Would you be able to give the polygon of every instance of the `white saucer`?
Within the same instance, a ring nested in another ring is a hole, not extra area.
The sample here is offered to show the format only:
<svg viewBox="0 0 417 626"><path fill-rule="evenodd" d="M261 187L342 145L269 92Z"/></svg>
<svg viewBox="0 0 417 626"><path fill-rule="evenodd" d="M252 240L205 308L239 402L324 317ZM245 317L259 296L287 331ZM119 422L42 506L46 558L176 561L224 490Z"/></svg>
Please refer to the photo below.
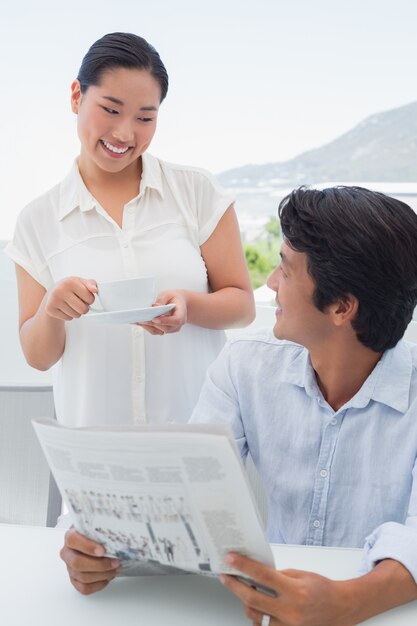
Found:
<svg viewBox="0 0 417 626"><path fill-rule="evenodd" d="M85 315L85 319L98 322L121 324L137 323L149 321L158 316L166 313L174 308L176 304L169 304L165 305L128 310L95 312L91 311Z"/></svg>

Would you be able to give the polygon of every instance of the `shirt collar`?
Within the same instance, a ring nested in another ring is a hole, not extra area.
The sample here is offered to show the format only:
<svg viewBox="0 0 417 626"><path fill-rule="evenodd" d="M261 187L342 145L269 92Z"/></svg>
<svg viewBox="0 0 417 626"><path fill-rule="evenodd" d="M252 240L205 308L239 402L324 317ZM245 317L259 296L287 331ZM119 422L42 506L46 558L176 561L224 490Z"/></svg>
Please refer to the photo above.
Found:
<svg viewBox="0 0 417 626"><path fill-rule="evenodd" d="M406 341L401 340L395 347L386 351L360 389L351 400L344 405L343 409L352 408L364 408L371 401L382 403L402 413L407 411L409 404L409 396L413 365L410 349ZM308 396L318 399L322 397L307 349L301 347L283 374L283 378L287 382L304 388Z"/></svg>
<svg viewBox="0 0 417 626"><path fill-rule="evenodd" d="M164 198L161 166L159 160L149 153L145 152L142 156L142 176L140 188L141 195L144 193L146 188L150 188L155 190L158 192L162 199Z"/></svg>
<svg viewBox="0 0 417 626"><path fill-rule="evenodd" d="M75 159L69 173L62 182L60 188L59 221L64 218L75 209L78 208L83 212L93 209L97 206L97 202L86 187L79 172L78 165L78 159Z"/></svg>
<svg viewBox="0 0 417 626"><path fill-rule="evenodd" d="M305 388L308 395L315 396L317 395L317 385L315 373L312 367L308 351L307 349L300 345L298 345L299 350L295 352L295 354L291 361L283 371L282 375L284 382ZM296 344L291 344L295 346Z"/></svg>
<svg viewBox="0 0 417 626"><path fill-rule="evenodd" d="M408 409L409 405L410 388L413 366L411 351L406 341L400 340L395 347L386 351L362 387L352 400L352 406L362 407L372 400L387 405L400 412L403 413Z"/></svg>
<svg viewBox="0 0 417 626"><path fill-rule="evenodd" d="M78 166L78 159L75 160L70 171L60 185L60 195L59 220L63 219L77 207L82 213L97 208L98 204L96 200L87 188L80 174ZM142 154L142 176L140 186L140 195L144 195L146 188L155 189L159 194L163 200L163 192L161 168L158 159L147 153Z"/></svg>

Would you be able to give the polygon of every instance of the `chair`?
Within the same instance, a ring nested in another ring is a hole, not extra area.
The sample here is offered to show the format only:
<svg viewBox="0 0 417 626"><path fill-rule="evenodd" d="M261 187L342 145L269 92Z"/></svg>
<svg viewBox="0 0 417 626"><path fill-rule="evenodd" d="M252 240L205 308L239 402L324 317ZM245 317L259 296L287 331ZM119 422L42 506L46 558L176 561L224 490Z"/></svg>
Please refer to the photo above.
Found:
<svg viewBox="0 0 417 626"><path fill-rule="evenodd" d="M50 471L30 420L37 417L55 417L52 389L50 386L0 386L0 523L6 523L48 526L55 526L61 511L61 497Z"/></svg>

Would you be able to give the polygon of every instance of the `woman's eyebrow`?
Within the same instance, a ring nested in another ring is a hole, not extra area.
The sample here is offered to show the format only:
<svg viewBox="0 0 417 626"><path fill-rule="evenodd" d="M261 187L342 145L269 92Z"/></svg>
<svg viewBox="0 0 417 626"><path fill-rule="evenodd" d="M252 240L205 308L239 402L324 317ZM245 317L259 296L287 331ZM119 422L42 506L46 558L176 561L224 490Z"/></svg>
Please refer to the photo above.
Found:
<svg viewBox="0 0 417 626"><path fill-rule="evenodd" d="M119 99L112 96L102 96L103 98L111 102L120 106L124 106L124 102ZM144 106L139 108L140 111L157 111L158 107L151 105L149 106Z"/></svg>
<svg viewBox="0 0 417 626"><path fill-rule="evenodd" d="M102 96L104 100L105 99L110 101L113 103L117 104L121 106L123 106L124 102L114 97L110 96Z"/></svg>

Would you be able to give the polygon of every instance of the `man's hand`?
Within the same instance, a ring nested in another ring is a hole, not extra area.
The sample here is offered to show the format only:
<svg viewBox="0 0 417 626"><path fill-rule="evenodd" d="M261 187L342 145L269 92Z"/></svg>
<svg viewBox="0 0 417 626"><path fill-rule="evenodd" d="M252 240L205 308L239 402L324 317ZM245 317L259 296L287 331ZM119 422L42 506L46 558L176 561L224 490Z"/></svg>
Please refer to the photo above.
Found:
<svg viewBox="0 0 417 626"><path fill-rule="evenodd" d="M60 554L61 558L66 564L71 582L76 589L85 596L101 590L117 575L121 567L120 560L104 557L105 551L103 546L85 537L71 528L65 535L65 542Z"/></svg>
<svg viewBox="0 0 417 626"><path fill-rule="evenodd" d="M344 592L343 583L331 580L313 573L295 570L285 570L277 571L258 562L237 554L229 554L225 560L229 565L245 574L253 580L276 593L276 597L272 597L240 581L234 576L224 575L220 577L222 583L231 591L240 598L244 605L246 614L254 626L261 626L263 614L270 616L270 626L346 626L356 624L350 613L350 604L348 594Z"/></svg>

